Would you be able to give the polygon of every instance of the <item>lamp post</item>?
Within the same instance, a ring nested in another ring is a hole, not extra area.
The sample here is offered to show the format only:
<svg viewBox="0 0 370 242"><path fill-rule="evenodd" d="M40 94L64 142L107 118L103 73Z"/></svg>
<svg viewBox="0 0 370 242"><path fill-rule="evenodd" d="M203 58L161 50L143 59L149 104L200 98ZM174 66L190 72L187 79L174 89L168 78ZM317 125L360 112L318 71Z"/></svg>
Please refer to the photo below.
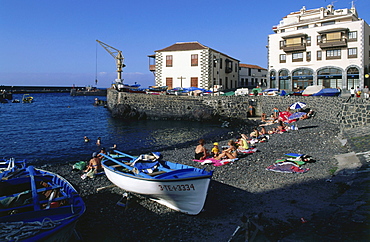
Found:
<svg viewBox="0 0 370 242"><path fill-rule="evenodd" d="M216 90L214 88L215 84L215 79L214 81L215 78L214 77L215 65L217 65L218 58L217 60L214 55L213 62L213 67L212 72L213 76L212 81L213 93L213 97L215 95L214 91Z"/></svg>

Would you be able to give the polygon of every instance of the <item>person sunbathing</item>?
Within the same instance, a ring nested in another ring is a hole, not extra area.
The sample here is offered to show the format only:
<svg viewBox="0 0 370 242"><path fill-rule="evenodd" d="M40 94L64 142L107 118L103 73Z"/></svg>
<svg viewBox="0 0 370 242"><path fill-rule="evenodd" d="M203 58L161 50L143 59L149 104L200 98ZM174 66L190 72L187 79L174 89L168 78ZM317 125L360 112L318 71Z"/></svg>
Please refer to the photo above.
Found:
<svg viewBox="0 0 370 242"><path fill-rule="evenodd" d="M256 129L258 128L254 128L252 132L250 133L250 137L251 139L256 138L258 138L260 135L258 130Z"/></svg>
<svg viewBox="0 0 370 242"><path fill-rule="evenodd" d="M206 148L204 147L204 143L205 143L204 139L201 139L197 142L199 143L195 150L195 159L200 160L204 160L208 155Z"/></svg>
<svg viewBox="0 0 370 242"><path fill-rule="evenodd" d="M240 150L245 150L249 149L248 141L248 137L244 134L241 134L241 138L239 138L238 143L238 147L236 147Z"/></svg>
<svg viewBox="0 0 370 242"><path fill-rule="evenodd" d="M215 158L215 159L219 160L226 159L233 159L237 158L237 150L235 142L232 140L231 139L228 143L229 148L226 149L222 151L220 155Z"/></svg>

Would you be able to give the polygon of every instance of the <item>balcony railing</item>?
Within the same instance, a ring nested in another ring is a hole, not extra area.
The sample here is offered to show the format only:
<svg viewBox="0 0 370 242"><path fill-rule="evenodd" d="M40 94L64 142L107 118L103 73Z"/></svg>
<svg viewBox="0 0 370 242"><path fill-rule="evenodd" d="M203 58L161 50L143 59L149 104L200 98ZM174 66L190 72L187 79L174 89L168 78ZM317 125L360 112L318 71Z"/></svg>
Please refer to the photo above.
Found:
<svg viewBox="0 0 370 242"><path fill-rule="evenodd" d="M292 44L290 45L284 45L283 47L283 51L286 52L301 51L305 51L306 49L306 44Z"/></svg>
<svg viewBox="0 0 370 242"><path fill-rule="evenodd" d="M149 65L149 70L153 72L154 72L156 68L155 69L155 65Z"/></svg>
<svg viewBox="0 0 370 242"><path fill-rule="evenodd" d="M325 40L322 40L318 43L321 49L325 48L340 47L347 47L347 40L342 38L342 39Z"/></svg>

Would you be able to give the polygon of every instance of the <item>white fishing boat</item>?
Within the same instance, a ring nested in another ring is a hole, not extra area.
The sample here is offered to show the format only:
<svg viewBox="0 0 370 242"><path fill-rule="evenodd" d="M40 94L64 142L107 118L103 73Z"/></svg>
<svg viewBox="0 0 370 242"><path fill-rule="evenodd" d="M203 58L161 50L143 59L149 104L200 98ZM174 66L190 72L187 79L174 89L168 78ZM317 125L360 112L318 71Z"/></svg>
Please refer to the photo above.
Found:
<svg viewBox="0 0 370 242"><path fill-rule="evenodd" d="M127 191L139 194L144 195L157 202L177 211L192 215L196 215L202 211L206 198L210 181L214 171L208 171L190 166L162 160L160 154L156 153L151 153L154 155L142 155L138 157L132 156L118 151L114 151L119 155L112 157L102 154L105 157L102 162L105 173L110 181L119 187Z"/></svg>

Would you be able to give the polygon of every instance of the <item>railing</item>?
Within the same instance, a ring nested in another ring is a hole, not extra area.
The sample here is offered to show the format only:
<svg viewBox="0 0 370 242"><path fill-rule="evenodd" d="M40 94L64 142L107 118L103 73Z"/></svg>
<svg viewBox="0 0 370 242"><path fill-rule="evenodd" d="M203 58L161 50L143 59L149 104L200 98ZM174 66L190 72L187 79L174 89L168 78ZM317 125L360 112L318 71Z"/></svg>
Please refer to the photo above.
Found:
<svg viewBox="0 0 370 242"><path fill-rule="evenodd" d="M346 47L347 45L347 39L342 38L340 39L323 40L322 40L318 42L318 43L321 49L322 48L339 47Z"/></svg>

